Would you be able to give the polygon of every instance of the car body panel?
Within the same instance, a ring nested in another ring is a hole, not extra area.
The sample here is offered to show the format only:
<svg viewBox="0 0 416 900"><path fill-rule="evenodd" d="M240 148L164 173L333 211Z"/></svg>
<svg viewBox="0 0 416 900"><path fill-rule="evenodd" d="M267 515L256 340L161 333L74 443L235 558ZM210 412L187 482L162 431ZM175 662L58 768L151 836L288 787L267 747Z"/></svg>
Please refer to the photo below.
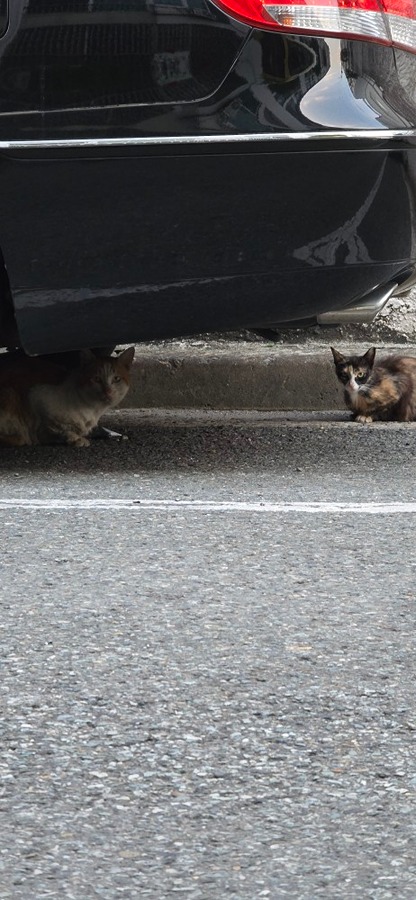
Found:
<svg viewBox="0 0 416 900"><path fill-rule="evenodd" d="M171 62L171 78L161 72L160 43L153 39L153 54L148 46L147 23L129 23L123 31L125 47L116 30L123 26L123 3L109 3L107 14L98 16L96 41L89 37L94 30L94 11L100 8L97 0L91 13L68 14L69 23L58 28L59 15L32 16L30 2L25 15L17 16L0 43L0 140L98 139L190 135L302 132L339 128L366 128L385 129L414 127L414 108L403 72L400 80L393 49L365 42L255 31L227 17L206 0L203 8L213 10L213 19L189 14L198 0L189 0L183 11L191 21L184 26L186 41L168 17L168 25L161 24L157 16L153 28L156 34L170 28L169 48L188 46L186 51L170 49L170 56L186 52L189 66L183 72ZM203 43L211 50L216 47L216 53L202 69L197 65ZM157 8L156 0L137 0L129 5ZM195 31L204 33L205 39L193 37ZM103 33L105 17L111 23ZM138 62L146 61L145 74ZM109 41L113 37L113 59ZM96 51L102 41L101 55ZM193 41L198 46L192 54Z"/></svg>
<svg viewBox="0 0 416 900"><path fill-rule="evenodd" d="M398 70L393 49L372 43L280 34L250 29L226 16L208 0L170 3L69 0L65 3L52 0L15 0L10 9L10 26L0 43L0 248L5 260L21 343L30 354L220 330L293 322L350 305L380 285L406 280L415 265L416 120L408 53Z"/></svg>

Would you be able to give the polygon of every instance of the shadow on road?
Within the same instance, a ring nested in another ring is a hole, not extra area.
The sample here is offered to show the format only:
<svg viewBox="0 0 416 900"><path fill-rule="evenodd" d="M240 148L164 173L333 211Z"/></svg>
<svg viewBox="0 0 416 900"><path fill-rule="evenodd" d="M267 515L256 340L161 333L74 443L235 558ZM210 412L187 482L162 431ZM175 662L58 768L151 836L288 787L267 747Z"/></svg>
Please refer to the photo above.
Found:
<svg viewBox="0 0 416 900"><path fill-rule="evenodd" d="M94 440L89 448L74 448L62 446L50 446L0 449L0 471L21 474L30 472L63 473L76 477L80 473L134 472L195 470L209 472L237 470L247 471L272 470L277 473L303 471L371 474L378 470L387 471L408 466L413 471L416 446L416 423L401 425L391 423L362 426L352 423L345 417L289 420L279 420L256 423L246 422L228 424L224 421L202 424L190 421L180 422L138 420L134 413L121 411L114 414L103 423L125 434L128 440Z"/></svg>

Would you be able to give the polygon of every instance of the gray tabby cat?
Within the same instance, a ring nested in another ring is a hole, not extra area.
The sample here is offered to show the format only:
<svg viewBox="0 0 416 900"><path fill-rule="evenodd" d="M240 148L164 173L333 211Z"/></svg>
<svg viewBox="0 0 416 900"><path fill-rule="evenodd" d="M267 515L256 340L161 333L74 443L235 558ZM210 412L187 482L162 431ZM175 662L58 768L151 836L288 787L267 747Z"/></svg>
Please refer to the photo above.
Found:
<svg viewBox="0 0 416 900"><path fill-rule="evenodd" d="M69 372L54 363L42 358L32 358L17 354L15 358L9 361L6 353L2 358L0 370L0 445L15 446L55 443L65 443L80 447L88 447L90 433L104 413L121 402L129 388L131 367L134 356L134 346L115 356L97 357L92 351L82 351L80 365Z"/></svg>

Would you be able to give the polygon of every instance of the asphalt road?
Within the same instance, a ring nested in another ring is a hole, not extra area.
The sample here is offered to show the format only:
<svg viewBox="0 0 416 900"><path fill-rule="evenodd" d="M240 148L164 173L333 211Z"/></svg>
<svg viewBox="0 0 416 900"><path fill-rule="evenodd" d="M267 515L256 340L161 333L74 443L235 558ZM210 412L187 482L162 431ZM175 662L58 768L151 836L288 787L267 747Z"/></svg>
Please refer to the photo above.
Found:
<svg viewBox="0 0 416 900"><path fill-rule="evenodd" d="M414 898L416 894L415 618L416 424L360 426L346 422L268 416L238 422L224 416L213 421L141 418L125 412L110 419L129 434L128 442L95 442L91 449L43 448L1 451L1 602L0 898L47 898L224 898Z"/></svg>

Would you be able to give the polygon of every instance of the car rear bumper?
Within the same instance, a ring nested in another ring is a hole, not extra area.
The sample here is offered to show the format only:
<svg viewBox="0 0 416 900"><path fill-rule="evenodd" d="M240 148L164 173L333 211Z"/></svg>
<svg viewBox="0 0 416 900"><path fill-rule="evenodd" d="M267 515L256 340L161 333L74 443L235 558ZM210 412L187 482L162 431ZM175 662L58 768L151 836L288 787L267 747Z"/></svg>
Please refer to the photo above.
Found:
<svg viewBox="0 0 416 900"><path fill-rule="evenodd" d="M34 141L0 146L2 199L6 209L14 209L2 239L20 336L27 353L145 340L209 331L292 322L349 306L376 287L406 280L416 263L414 216L416 184L416 132L410 129L385 132L339 132L302 135L253 135L241 137L146 139L100 141L98 158L96 141Z"/></svg>

